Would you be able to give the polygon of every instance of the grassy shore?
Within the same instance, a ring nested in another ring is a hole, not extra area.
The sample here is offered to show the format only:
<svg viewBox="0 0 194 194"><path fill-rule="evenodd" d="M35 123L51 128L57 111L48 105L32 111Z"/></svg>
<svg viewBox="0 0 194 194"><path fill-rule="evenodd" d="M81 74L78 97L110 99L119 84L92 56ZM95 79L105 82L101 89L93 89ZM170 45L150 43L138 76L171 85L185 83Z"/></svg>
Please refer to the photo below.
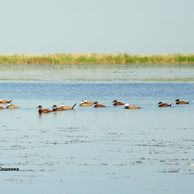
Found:
<svg viewBox="0 0 194 194"><path fill-rule="evenodd" d="M186 55L181 54L165 55L140 55L118 54L98 54L93 53L89 54L61 54L39 55L20 55L16 54L10 55L0 55L0 64L194 64L194 54Z"/></svg>

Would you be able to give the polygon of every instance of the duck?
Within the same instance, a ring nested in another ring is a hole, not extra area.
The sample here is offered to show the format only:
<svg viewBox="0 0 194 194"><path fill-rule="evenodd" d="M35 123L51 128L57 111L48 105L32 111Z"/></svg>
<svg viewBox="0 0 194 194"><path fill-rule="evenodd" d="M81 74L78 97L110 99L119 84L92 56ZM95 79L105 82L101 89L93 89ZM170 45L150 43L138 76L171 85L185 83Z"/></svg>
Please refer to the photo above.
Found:
<svg viewBox="0 0 194 194"><path fill-rule="evenodd" d="M19 107L15 105L12 104L8 104L6 107L6 109L18 109Z"/></svg>
<svg viewBox="0 0 194 194"><path fill-rule="evenodd" d="M47 109L43 109L42 105L40 105L36 108L38 108L38 113L40 114L44 113L48 113L53 112L51 110Z"/></svg>
<svg viewBox="0 0 194 194"><path fill-rule="evenodd" d="M12 100L8 100L2 99L0 100L0 104L7 104L11 103Z"/></svg>
<svg viewBox="0 0 194 194"><path fill-rule="evenodd" d="M73 110L77 103L76 103L72 106L65 106L63 103L60 108L64 111L65 110Z"/></svg>
<svg viewBox="0 0 194 194"><path fill-rule="evenodd" d="M0 110L4 109L4 107L2 106L0 106Z"/></svg>
<svg viewBox="0 0 194 194"><path fill-rule="evenodd" d="M96 108L100 108L107 107L105 105L101 104L97 103L99 102L94 102L94 107Z"/></svg>
<svg viewBox="0 0 194 194"><path fill-rule="evenodd" d="M118 100L113 100L113 102L112 102L114 106L121 106L125 105L125 103L117 101Z"/></svg>
<svg viewBox="0 0 194 194"><path fill-rule="evenodd" d="M84 107L88 107L93 106L95 102L91 101L89 101L85 99L86 100L81 101L79 105L79 106Z"/></svg>
<svg viewBox="0 0 194 194"><path fill-rule="evenodd" d="M159 102L158 105L158 107L171 107L172 104L165 103L161 102Z"/></svg>
<svg viewBox="0 0 194 194"><path fill-rule="evenodd" d="M130 109L131 110L140 109L140 106L133 105L127 104L125 104L124 107L124 109Z"/></svg>
<svg viewBox="0 0 194 194"><path fill-rule="evenodd" d="M190 102L191 101L186 101L178 99L175 100L177 101L175 101L177 105L184 104L189 104Z"/></svg>

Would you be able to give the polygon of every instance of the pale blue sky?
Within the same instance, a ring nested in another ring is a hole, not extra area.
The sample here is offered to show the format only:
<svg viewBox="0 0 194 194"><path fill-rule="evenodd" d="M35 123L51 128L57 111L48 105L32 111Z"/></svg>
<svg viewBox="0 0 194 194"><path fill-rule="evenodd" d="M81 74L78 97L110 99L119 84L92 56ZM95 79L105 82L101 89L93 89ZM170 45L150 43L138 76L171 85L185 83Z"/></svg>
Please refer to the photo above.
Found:
<svg viewBox="0 0 194 194"><path fill-rule="evenodd" d="M194 52L194 0L0 0L0 53L41 53L86 52L104 52L108 53L113 52L126 52L132 54L176 53L190 53Z"/></svg>

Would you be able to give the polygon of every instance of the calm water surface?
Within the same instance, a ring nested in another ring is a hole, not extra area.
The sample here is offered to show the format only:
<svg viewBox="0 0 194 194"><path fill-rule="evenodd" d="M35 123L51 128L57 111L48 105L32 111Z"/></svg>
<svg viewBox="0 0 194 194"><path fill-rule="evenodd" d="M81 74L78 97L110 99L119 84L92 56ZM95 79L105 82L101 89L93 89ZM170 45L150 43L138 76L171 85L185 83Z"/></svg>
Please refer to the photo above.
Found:
<svg viewBox="0 0 194 194"><path fill-rule="evenodd" d="M194 178L194 103L184 106L178 106L174 105L170 108L159 109L156 105L158 101L174 102L177 97L194 101L194 83L178 82L168 82L162 83L156 82L146 83L123 82L119 79L107 81L99 78L99 81L91 82L86 79L83 83L78 83L79 79L74 81L68 80L67 82L63 80L57 82L51 81L0 81L1 98L7 98L14 99L15 104L22 108L17 110L0 110L0 167L18 167L20 172L0 172L0 180L1 192L7 194L16 193L41 194L45 193L52 194L125 194L129 193L138 194L146 193L153 194L157 193L164 194L192 194L194 190L193 182ZM98 101L107 105L105 109L83 108L76 106L74 111L65 111L39 116L36 109L37 105L41 104L46 107L50 107L54 104L64 103L70 105L77 103L85 98ZM125 110L121 107L114 107L110 104L114 98L126 102L139 105L143 108L135 111ZM53 77L53 72L49 75Z"/></svg>
<svg viewBox="0 0 194 194"><path fill-rule="evenodd" d="M0 80L15 80L24 81L28 80L37 81L52 81L56 82L67 81L79 82L92 81L103 82L105 81L130 82L139 81L137 82L152 81L150 82L157 81L162 82L166 81L171 82L177 81L184 82L194 82L194 65L132 65L0 65Z"/></svg>

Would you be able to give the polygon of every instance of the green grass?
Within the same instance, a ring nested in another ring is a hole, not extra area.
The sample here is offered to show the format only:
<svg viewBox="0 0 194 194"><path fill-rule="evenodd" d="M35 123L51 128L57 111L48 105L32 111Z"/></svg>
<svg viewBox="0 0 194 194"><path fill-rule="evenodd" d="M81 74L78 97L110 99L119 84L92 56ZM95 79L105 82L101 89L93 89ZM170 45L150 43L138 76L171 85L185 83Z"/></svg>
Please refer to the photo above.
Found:
<svg viewBox="0 0 194 194"><path fill-rule="evenodd" d="M126 64L194 64L194 54L185 55L181 54L158 55L131 55L123 53L124 54L99 54L91 53L89 54L61 54L39 55L21 55L17 54L9 55L0 55L0 64L73 64Z"/></svg>

